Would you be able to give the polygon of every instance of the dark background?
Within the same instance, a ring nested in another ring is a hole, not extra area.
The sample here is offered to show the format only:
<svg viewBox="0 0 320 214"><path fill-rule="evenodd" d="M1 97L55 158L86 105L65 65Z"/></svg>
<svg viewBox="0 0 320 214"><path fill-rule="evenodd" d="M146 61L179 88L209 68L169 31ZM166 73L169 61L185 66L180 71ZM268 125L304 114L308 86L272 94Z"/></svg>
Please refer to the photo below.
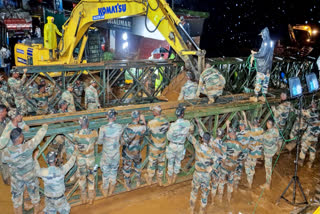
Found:
<svg viewBox="0 0 320 214"><path fill-rule="evenodd" d="M273 40L281 40L281 44L287 43L289 38L288 29L288 24L308 24L312 27L316 27L320 32L320 0L301 0L297 1L287 0L232 0L175 0L175 7L198 11L210 12L210 17L205 21L203 33L201 40L201 48L207 50L207 57L226 56L248 56L251 48L259 48L261 41L261 37L257 35L266 25L269 29ZM173 3L168 0L169 4Z"/></svg>

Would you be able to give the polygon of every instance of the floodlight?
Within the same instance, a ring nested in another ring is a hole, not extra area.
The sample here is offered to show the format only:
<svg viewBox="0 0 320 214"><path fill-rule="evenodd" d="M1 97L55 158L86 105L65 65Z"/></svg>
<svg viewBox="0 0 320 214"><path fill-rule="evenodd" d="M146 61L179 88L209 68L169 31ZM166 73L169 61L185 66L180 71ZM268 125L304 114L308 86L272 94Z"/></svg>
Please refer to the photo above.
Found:
<svg viewBox="0 0 320 214"><path fill-rule="evenodd" d="M317 79L317 77L315 73L311 73L306 75L306 80L308 88L309 93L312 93L318 90L319 88L319 83Z"/></svg>
<svg viewBox="0 0 320 214"><path fill-rule="evenodd" d="M290 93L291 98L298 97L302 95L302 88L300 79L297 77L293 77L289 79L289 83Z"/></svg>

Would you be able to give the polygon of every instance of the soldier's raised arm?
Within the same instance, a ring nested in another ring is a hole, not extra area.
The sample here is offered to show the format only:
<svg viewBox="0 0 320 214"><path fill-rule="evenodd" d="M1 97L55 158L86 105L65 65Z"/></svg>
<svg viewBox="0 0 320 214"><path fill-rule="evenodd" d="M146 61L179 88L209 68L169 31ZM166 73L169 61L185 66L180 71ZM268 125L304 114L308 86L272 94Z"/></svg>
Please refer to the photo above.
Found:
<svg viewBox="0 0 320 214"><path fill-rule="evenodd" d="M74 165L76 160L76 155L77 157L78 151L77 146L74 147L76 147L75 150L75 151L71 157L66 164L63 165L62 170L64 174L65 176Z"/></svg>
<svg viewBox="0 0 320 214"><path fill-rule="evenodd" d="M198 125L199 130L199 134L202 138L204 134L204 131L202 127L198 118L195 118L196 121Z"/></svg>
<svg viewBox="0 0 320 214"><path fill-rule="evenodd" d="M34 154L33 159L34 157L35 169L35 173L37 177L41 177L41 170L37 157L38 159L38 155L39 151L37 150Z"/></svg>
<svg viewBox="0 0 320 214"><path fill-rule="evenodd" d="M48 124L43 124L41 128L38 131L34 137L25 144L27 147L35 149L38 145L39 144L40 144L44 137L46 133L48 128Z"/></svg>

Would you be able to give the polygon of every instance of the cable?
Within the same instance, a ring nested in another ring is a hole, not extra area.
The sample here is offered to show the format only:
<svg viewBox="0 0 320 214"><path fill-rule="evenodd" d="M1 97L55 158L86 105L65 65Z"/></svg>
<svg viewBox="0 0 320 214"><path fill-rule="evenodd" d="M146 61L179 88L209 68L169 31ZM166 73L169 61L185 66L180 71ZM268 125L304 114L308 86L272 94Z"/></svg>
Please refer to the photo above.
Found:
<svg viewBox="0 0 320 214"><path fill-rule="evenodd" d="M149 4L150 3L147 3L147 7L145 19L145 26L148 32L153 33L157 30L160 24L163 20L165 18L164 15L158 23L154 30L150 30L147 25L147 21L148 17L149 7L152 11L152 9Z"/></svg>
<svg viewBox="0 0 320 214"><path fill-rule="evenodd" d="M150 8L152 11L156 11L159 7L159 0L157 0L157 7L154 9L150 6L148 2L147 3L147 4Z"/></svg>

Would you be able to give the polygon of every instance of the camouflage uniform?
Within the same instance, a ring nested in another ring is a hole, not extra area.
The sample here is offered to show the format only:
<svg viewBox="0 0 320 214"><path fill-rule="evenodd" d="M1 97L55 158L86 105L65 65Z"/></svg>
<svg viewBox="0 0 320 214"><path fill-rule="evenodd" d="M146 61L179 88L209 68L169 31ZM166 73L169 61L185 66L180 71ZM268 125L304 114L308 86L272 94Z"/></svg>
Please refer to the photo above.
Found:
<svg viewBox="0 0 320 214"><path fill-rule="evenodd" d="M85 89L85 106L86 106L88 110L94 109L98 109L100 106L98 94L96 88L91 85Z"/></svg>
<svg viewBox="0 0 320 214"><path fill-rule="evenodd" d="M0 149L0 169L2 178L4 182L8 185L10 185L9 178L10 180L9 168L7 164L3 164L1 160L2 160L2 152ZM3 121L0 121L0 136L1 136L7 124L10 123L10 119L6 117Z"/></svg>
<svg viewBox="0 0 320 214"><path fill-rule="evenodd" d="M170 177L174 174L178 174L180 170L181 166L181 162L184 158L186 150L185 149L184 144L189 133L193 131L193 127L190 121L180 118L171 124L171 125L167 133L167 138L170 142L166 149L166 156L168 160L168 172L167 172Z"/></svg>
<svg viewBox="0 0 320 214"><path fill-rule="evenodd" d="M123 163L123 169L124 179L128 187L129 185L130 187L130 177L131 173L132 163L134 164L134 168L136 175L137 181L140 182L141 174L141 142L143 139L143 135L146 130L146 125L133 122L127 126L124 130L121 140L121 144L123 145L122 153Z"/></svg>
<svg viewBox="0 0 320 214"><path fill-rule="evenodd" d="M266 130L264 134L263 135L263 146L265 161L266 179L266 183L269 184L271 183L272 163L272 159L278 149L278 144L277 142L279 138L279 132L277 128L273 127L273 128Z"/></svg>
<svg viewBox="0 0 320 214"><path fill-rule="evenodd" d="M70 213L71 208L65 196L65 184L64 180L65 176L68 172L73 166L75 162L76 157L72 156L68 161L68 162L61 167L51 166L47 168L40 168L38 161L35 161L35 171L36 175L42 179L44 183L44 193L46 197L45 200L45 207L43 211L45 213L54 214L58 212L62 214L66 214Z"/></svg>
<svg viewBox="0 0 320 214"><path fill-rule="evenodd" d="M248 153L248 157L246 161L245 162L245 169L247 176L247 180L250 188L253 182L253 179L255 172L256 163L258 158L261 158L262 154L263 145L262 144L262 140L263 136L262 135L264 131L262 128L258 127L254 127L248 132L249 138Z"/></svg>
<svg viewBox="0 0 320 214"><path fill-rule="evenodd" d="M269 81L270 79L270 74L269 72L265 74L261 72L257 72L256 77L255 87L254 91L257 97L260 91L261 91L262 94L267 94Z"/></svg>
<svg viewBox="0 0 320 214"><path fill-rule="evenodd" d="M155 174L156 169L157 169L157 173L158 179L162 179L161 178L165 169L165 160L166 138L166 134L168 130L170 124L164 117L160 116L156 116L153 120L149 121L147 127L149 135L150 133L149 155L148 157L149 161L147 170L148 174L148 177L152 178Z"/></svg>
<svg viewBox="0 0 320 214"><path fill-rule="evenodd" d="M41 115L49 113L49 109L48 111L49 105L49 97L51 97L53 93L54 88L52 87L49 88L51 89L47 92L41 93L40 92L33 94L31 94L31 98L34 99L37 106L37 110L36 113L37 115Z"/></svg>
<svg viewBox="0 0 320 214"><path fill-rule="evenodd" d="M2 104L6 106L8 108L12 107L11 106L9 100L12 96L11 95L11 94L0 89L0 104Z"/></svg>
<svg viewBox="0 0 320 214"><path fill-rule="evenodd" d="M23 116L27 114L27 104L23 89L25 81L26 81L26 74L23 74L22 78L20 80L12 77L11 76L8 80L8 84L10 88L11 94L13 95L15 102L16 108L19 108Z"/></svg>
<svg viewBox="0 0 320 214"><path fill-rule="evenodd" d="M178 99L179 100L186 100L195 99L197 98L196 94L198 86L197 83L193 82L190 80L188 80L181 89Z"/></svg>
<svg viewBox="0 0 320 214"><path fill-rule="evenodd" d="M242 151L237 161L238 162L238 166L237 166L234 178L235 183L236 187L239 183L239 182L241 179L244 163L245 163L248 157L249 148L248 148L250 141L249 135L248 134L248 130L243 130L236 133L237 141L241 143L244 149Z"/></svg>
<svg viewBox="0 0 320 214"><path fill-rule="evenodd" d="M18 128L13 125L12 121L9 121L6 125L5 129L4 129L0 138L0 150L1 150L9 146L12 146L13 144L10 138L10 134L13 129L16 128ZM18 124L18 127L22 129L24 128L26 124L25 123L23 120L22 122Z"/></svg>
<svg viewBox="0 0 320 214"><path fill-rule="evenodd" d="M47 127L41 127L37 133L34 138L22 144L18 145L13 145L5 149L2 157L2 161L8 164L10 168L11 180L11 187L12 199L14 207L15 208L22 206L23 197L23 193L25 188L26 187L30 197L33 204L37 204L40 202L39 189L39 183L37 178L35 174L34 161L32 157L34 151L41 142L47 131Z"/></svg>
<svg viewBox="0 0 320 214"><path fill-rule="evenodd" d="M310 169L315 159L316 153L316 146L318 142L318 137L320 133L320 129L319 125L320 121L315 121L315 122L310 124L307 129L303 135L301 139L301 150L299 156L302 161L304 161L305 158L308 151L310 152L309 155L309 159Z"/></svg>
<svg viewBox="0 0 320 214"><path fill-rule="evenodd" d="M61 100L63 100L67 102L68 104L68 112L74 112L76 111L75 107L74 98L71 92L67 90L63 92L61 96Z"/></svg>
<svg viewBox="0 0 320 214"><path fill-rule="evenodd" d="M97 131L88 129L81 129L73 134L73 141L78 147L77 164L80 176L79 179L79 185L81 192L82 197L86 198L87 191L89 199L93 199L95 197L94 184L95 181L94 176L95 157L94 152L94 146L97 140L98 136ZM86 187L88 182L88 188Z"/></svg>
<svg viewBox="0 0 320 214"><path fill-rule="evenodd" d="M120 157L120 138L123 131L123 126L117 123L113 122L109 122L108 124L101 127L99 133L98 144L103 144L102 156L100 163L100 167L102 171L102 181L103 183L102 188L107 190L109 187L109 183L115 186L117 177L117 172L119 167Z"/></svg>
<svg viewBox="0 0 320 214"><path fill-rule="evenodd" d="M196 156L195 165L195 170L193 175L192 188L190 199L190 203L192 208L193 206L194 208L197 197L199 188L201 187L202 193L201 203L201 207L202 209L206 207L207 203L207 199L209 194L210 188L211 174L211 166L212 168L214 162L213 157L213 149L209 146L205 144L200 144L191 134L188 136L188 140L193 144L195 151L195 158Z"/></svg>
<svg viewBox="0 0 320 214"><path fill-rule="evenodd" d="M198 90L197 94L201 93L200 92L207 95L209 99L210 98L214 98L222 95L224 87L226 83L225 79L220 72L216 69L211 67L203 71L200 76Z"/></svg>
<svg viewBox="0 0 320 214"><path fill-rule="evenodd" d="M302 112L300 124L300 127L299 124L300 117L298 114L297 116L293 126L290 133L290 138L292 139L296 137L300 134L300 130L302 131L306 129L308 125L308 117L313 113L312 109L310 109L304 110L303 108ZM295 109L296 113L298 113L297 109L296 111Z"/></svg>
<svg viewBox="0 0 320 214"><path fill-rule="evenodd" d="M234 181L235 171L239 164L238 159L239 161L239 158L242 154L244 148L241 143L235 140L229 139L227 139L224 143L225 148L226 146L226 158L222 161L221 168L221 176L219 184L219 192L220 198L223 194L225 184L228 183L228 187L227 190L228 194L228 198L231 199L231 195L233 191L233 185Z"/></svg>
<svg viewBox="0 0 320 214"><path fill-rule="evenodd" d="M78 84L76 84L74 85L74 89L73 94L74 92L75 101L80 105L81 105L82 95L84 90L84 86L83 82L80 82L79 86Z"/></svg>

